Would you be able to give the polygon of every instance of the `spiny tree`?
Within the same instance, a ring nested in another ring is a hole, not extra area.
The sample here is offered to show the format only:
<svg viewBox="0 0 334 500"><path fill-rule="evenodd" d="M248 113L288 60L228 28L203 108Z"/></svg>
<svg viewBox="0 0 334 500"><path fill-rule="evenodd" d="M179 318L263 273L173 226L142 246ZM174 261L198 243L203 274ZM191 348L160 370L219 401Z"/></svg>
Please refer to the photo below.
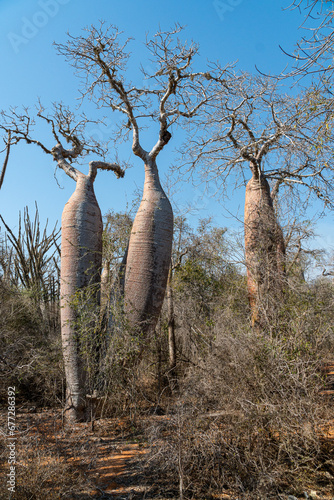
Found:
<svg viewBox="0 0 334 500"><path fill-rule="evenodd" d="M51 232L48 231L48 221L42 232L40 225L38 208L36 203L35 217L31 220L27 206L24 210L23 221L20 213L19 217L18 232L16 236L0 215L1 219L7 232L4 250L0 263L3 273L3 279L9 284L19 289L27 290L42 316L54 329L58 323L56 310L58 302L59 260L60 249L57 242L60 237L60 230L57 230L57 223ZM6 244L6 239L10 242L10 246Z"/></svg>
<svg viewBox="0 0 334 500"><path fill-rule="evenodd" d="M212 76L208 73L193 71L193 60L199 51L197 45L180 42L178 36L182 28L178 26L168 32L159 31L153 38L145 40L151 59L149 64L157 69L149 72L141 68L141 81L139 86L132 84L126 74L126 64L129 58L128 46L129 40L122 42L120 32L114 26L106 27L102 23L98 28L92 27L88 29L86 36L70 37L67 43L57 45L59 53L65 56L83 80L82 97L94 100L99 108L106 108L117 112L124 117L119 126L119 137L123 138L132 132L132 152L143 161L145 168L145 179L142 200L133 224L127 252L125 276L125 295L124 306L127 319L131 329L146 335L154 330L162 305L165 292L171 255L173 227L173 215L171 205L160 183L156 160L158 155L171 139L171 126L194 117L200 108L207 104L211 96ZM157 125L158 139L150 151L142 147L141 129L146 122L153 122ZM147 85L143 84L142 77L146 77ZM214 76L221 77L223 70Z"/></svg>
<svg viewBox="0 0 334 500"><path fill-rule="evenodd" d="M229 95L226 99L224 89L221 97L215 103L211 103L210 113L204 114L197 123L197 127L203 127L204 133L188 141L187 159L191 169L199 165L207 179L214 180L222 187L226 188L227 179L234 178L237 183L246 178L248 170L251 176L246 188L244 227L245 231L245 247L249 296L252 313L252 325L264 326L270 309L276 310L275 304L281 301L284 279L285 246L282 232L275 212L274 203L280 189L288 189L292 195L298 187L300 192L312 193L324 200L325 204L331 204L333 188L333 170L331 166L331 156L329 144L320 147L316 131L319 125L319 117L309 112L307 95L294 97L281 93L276 81L265 77L255 77L241 72L235 79L230 88Z"/></svg>
<svg viewBox="0 0 334 500"><path fill-rule="evenodd" d="M102 216L95 196L93 184L99 169L113 171L117 177L124 177L124 172L119 165L102 161L90 161L87 176L71 164L81 157L91 152L101 154L102 150L98 144L88 142L83 135L88 121L84 116L78 122L68 108L57 104L52 115L46 115L41 107L36 115L50 126L55 145L52 149L33 137L33 130L35 122L27 111L20 115L14 108L8 113L3 112L1 127L12 134L14 144L21 141L38 146L46 153L53 157L59 166L76 184L76 189L65 206L62 216L61 257L61 276L60 293L62 344L66 378L66 415L71 420L82 420L85 416L85 403L87 375L84 369L80 348L80 337L76 328L77 318L75 303L76 296L80 291L91 290L90 299L98 307L100 299L100 285L102 261ZM64 140L73 147L67 149L61 144Z"/></svg>

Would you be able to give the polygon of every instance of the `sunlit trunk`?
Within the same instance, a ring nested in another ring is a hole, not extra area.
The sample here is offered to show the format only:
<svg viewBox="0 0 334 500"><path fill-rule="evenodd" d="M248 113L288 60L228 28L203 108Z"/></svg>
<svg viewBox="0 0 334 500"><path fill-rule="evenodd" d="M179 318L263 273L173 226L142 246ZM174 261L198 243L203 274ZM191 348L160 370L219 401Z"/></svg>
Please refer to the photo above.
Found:
<svg viewBox="0 0 334 500"><path fill-rule="evenodd" d="M265 177L262 174L258 177L254 175L247 185L246 190L244 228L245 234L245 252L246 258L248 291L251 310L251 320L253 326L264 326L271 313L279 308L283 290L284 282L285 248L282 230L279 225L274 210L269 185Z"/></svg>
<svg viewBox="0 0 334 500"><path fill-rule="evenodd" d="M99 300L99 290L102 259L102 216L94 192L92 180L87 176L80 174L77 180L76 190L65 205L62 217L61 264L61 315L62 345L66 378L66 416L71 420L81 420L85 418L86 375L80 350L80 337L76 327L76 318L75 296L77 292L91 286L91 296L98 306Z"/></svg>
<svg viewBox="0 0 334 500"><path fill-rule="evenodd" d="M145 336L154 331L163 303L171 258L173 230L173 218L172 207L161 186L156 163L153 161L145 166L145 180L142 200L133 224L129 242L125 276L124 299L124 307L127 321L131 330L140 333Z"/></svg>

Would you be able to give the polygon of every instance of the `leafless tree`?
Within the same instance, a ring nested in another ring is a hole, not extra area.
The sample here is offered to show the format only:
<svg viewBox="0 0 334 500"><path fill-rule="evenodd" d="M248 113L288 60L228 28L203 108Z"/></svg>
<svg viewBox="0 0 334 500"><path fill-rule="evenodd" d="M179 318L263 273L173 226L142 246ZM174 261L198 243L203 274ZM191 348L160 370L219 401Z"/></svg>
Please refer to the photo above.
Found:
<svg viewBox="0 0 334 500"><path fill-rule="evenodd" d="M51 155L61 169L76 182L76 189L65 206L62 217L61 270L61 288L60 292L62 344L67 386L66 415L72 420L80 420L86 417L86 376L80 352L80 339L76 328L77 312L74 306L76 293L89 287L93 289L94 303L99 307L102 258L102 218L100 209L95 196L93 185L98 169L111 170L119 177L124 177L124 172L119 165L98 160L89 162L89 172L87 176L72 165L81 157L91 152L101 154L102 150L99 144L87 141L84 135L85 127L90 121L84 116L77 120L69 109L61 104L56 104L52 115L46 114L41 106L36 117L49 124L55 145L52 149L34 137L35 119L31 118L31 114L27 109L20 113L15 109L2 113L1 128L11 134L13 143L24 142L37 145L46 153ZM73 147L67 149L61 144L64 140Z"/></svg>
<svg viewBox="0 0 334 500"><path fill-rule="evenodd" d="M211 100L213 84L217 79L223 81L224 75L228 73L228 68L220 69L214 68L209 72L200 72L193 69L193 61L198 52L198 47L194 44L181 42L178 37L182 29L179 25L169 31L159 31L151 38L145 41L150 57L150 67L156 68L151 71L141 67L140 85L133 84L126 75L130 53L128 47L130 40L122 41L122 35L115 26L106 27L102 22L99 27L87 28L85 35L75 37L69 36L67 43L57 45L58 50L75 69L82 80L81 94L83 99L88 98L93 100L99 107L117 112L121 117L118 128L118 138L125 138L132 132L132 152L143 161L145 168L145 181L142 201L135 219L129 242L125 275L125 311L131 329L139 330L146 335L154 330L162 306L167 280L172 248L173 218L171 205L160 183L156 160L158 155L171 139L171 129L175 125L191 119ZM143 127L153 123L157 128L157 139L150 151L143 148L141 133Z"/></svg>
<svg viewBox="0 0 334 500"><path fill-rule="evenodd" d="M284 274L285 247L282 232L273 206L279 190L288 189L292 193L298 188L306 193L306 199L310 192L322 199L325 205L332 206L333 182L333 173L330 143L323 141L323 136L317 134L321 117L319 113L310 111L308 95L296 96L289 96L282 93L276 81L266 77L255 77L240 72L232 82L228 98L223 90L222 97L210 103L210 112L203 113L196 125L202 132L189 139L186 152L186 162L190 171L199 166L207 180L213 180L222 188L227 189L227 180L234 178L236 185L244 181L250 172L251 176L246 188L245 215L245 244L249 294L252 311L252 324L261 324L258 307L260 297L264 300L271 295L276 302L281 293ZM328 139L332 131L327 131Z"/></svg>

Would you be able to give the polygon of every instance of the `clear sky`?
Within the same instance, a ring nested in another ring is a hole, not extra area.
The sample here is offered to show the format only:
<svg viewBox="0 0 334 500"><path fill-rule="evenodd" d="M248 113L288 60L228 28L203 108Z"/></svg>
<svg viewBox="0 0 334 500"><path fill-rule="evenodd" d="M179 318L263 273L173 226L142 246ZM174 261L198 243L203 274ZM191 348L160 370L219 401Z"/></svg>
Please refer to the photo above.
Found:
<svg viewBox="0 0 334 500"><path fill-rule="evenodd" d="M131 45L132 55L129 72L133 66L145 58L144 40L147 32L153 35L159 28L168 29L176 22L187 27L183 36L192 39L200 45L200 53L203 63L208 59L212 61L219 60L222 64L238 61L238 68L255 73L255 66L267 73L278 74L288 62L279 45L289 52L293 51L295 44L302 34L299 28L304 15L289 8L291 0L171 0L164 2L153 0L129 0L125 1L99 0L0 0L1 48L0 52L1 70L1 99L0 108L6 109L10 106L34 106L38 97L46 107L55 101L61 101L75 108L78 102L78 81L71 68L56 52L52 43L65 41L67 31L75 35L79 34L81 29L102 20L119 27L126 35L134 39ZM50 226L60 220L63 207L75 188L74 182L58 169L56 174L61 190L54 177L56 164L50 158L32 145L13 149L0 197L0 212L11 228L17 227L18 214L27 204L32 215L36 200L43 222L48 217ZM141 189L144 174L142 162L133 156L128 146L119 149L119 157L132 163L124 179L118 180L110 173L100 172L95 183L95 190L103 215L109 209L124 210L127 204L131 205L137 189ZM174 200L181 206L187 201L201 207L197 217L213 215L216 223L222 226L234 226L238 224L231 213L242 219L244 191L233 193L222 204L207 195L201 200L202 189L186 183L180 184ZM171 164L176 161L175 147L179 142L174 136L157 160L163 182ZM333 218L330 214L319 226L323 245L333 245ZM108 130L98 129L97 133L101 136L108 134ZM111 112L108 118L112 124L113 116ZM114 159L111 151L110 160ZM53 147L52 141L47 144Z"/></svg>

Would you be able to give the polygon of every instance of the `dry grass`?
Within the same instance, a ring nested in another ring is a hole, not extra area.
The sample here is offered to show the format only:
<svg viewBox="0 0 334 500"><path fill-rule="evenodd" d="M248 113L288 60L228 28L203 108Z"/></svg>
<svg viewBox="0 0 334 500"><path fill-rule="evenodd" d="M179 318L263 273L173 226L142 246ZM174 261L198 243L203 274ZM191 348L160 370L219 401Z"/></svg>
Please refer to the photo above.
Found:
<svg viewBox="0 0 334 500"><path fill-rule="evenodd" d="M136 495L150 488L137 482L137 463L147 451L134 435L130 422L113 419L101 419L95 422L94 432L91 428L91 423L78 424L73 428L64 428L61 413L53 410L46 410L39 413L23 413L17 415L17 436L16 493L10 498L19 500L69 499L110 498L131 492ZM1 459L3 471L8 472L6 440L2 438L1 447ZM2 498L8 498L5 485L1 484Z"/></svg>

